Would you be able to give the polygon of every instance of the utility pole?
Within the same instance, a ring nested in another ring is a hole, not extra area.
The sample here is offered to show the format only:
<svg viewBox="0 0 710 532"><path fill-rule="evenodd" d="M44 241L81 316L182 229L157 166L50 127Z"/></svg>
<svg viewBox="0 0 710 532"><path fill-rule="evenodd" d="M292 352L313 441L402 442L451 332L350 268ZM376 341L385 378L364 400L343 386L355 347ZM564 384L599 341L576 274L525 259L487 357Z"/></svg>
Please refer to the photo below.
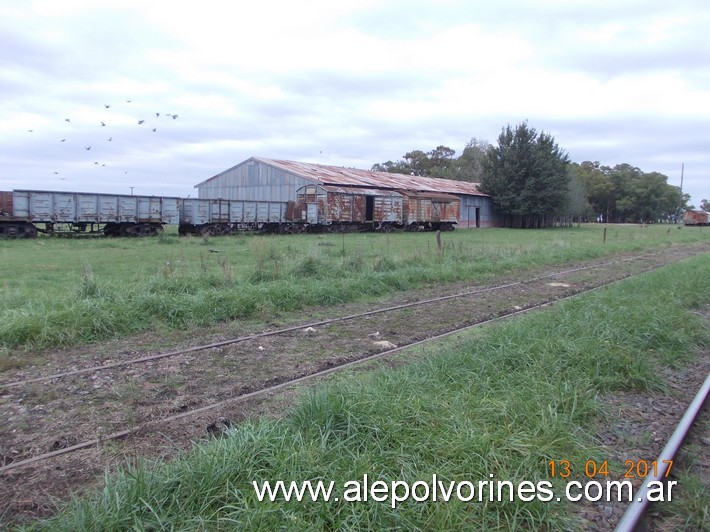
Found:
<svg viewBox="0 0 710 532"><path fill-rule="evenodd" d="M683 181L684 169L684 163L682 163L681 170L680 188L681 194L682 194Z"/></svg>
<svg viewBox="0 0 710 532"><path fill-rule="evenodd" d="M133 195L133 191L135 187L131 186L132 187L129 187L131 191L131 195Z"/></svg>
<svg viewBox="0 0 710 532"><path fill-rule="evenodd" d="M681 198L681 204L678 209L676 218L676 222L677 224L679 220L683 219L683 188L684 167L684 163L682 163L681 168L680 188Z"/></svg>

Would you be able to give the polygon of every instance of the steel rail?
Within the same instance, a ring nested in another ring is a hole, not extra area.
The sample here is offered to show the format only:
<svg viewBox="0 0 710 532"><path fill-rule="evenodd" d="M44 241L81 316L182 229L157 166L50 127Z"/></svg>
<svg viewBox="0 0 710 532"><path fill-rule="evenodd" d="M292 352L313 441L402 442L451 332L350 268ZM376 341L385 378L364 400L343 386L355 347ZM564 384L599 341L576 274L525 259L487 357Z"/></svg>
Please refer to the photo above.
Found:
<svg viewBox="0 0 710 532"><path fill-rule="evenodd" d="M704 404L710 392L710 373L709 373L669 440L657 459L658 468L652 477L647 477L641 490L638 494L637 498L633 500L615 529L618 532L633 532L644 515L649 505L647 495L652 485L656 485L665 478L669 463L673 460Z"/></svg>
<svg viewBox="0 0 710 532"><path fill-rule="evenodd" d="M16 387L32 383L48 381L61 378L106 370L129 365L148 362L161 359L224 346L305 329L374 315L432 303L494 291L530 283L553 277L586 270L609 266L655 255L657 253L651 253L595 265L586 266L557 272L510 283L447 295L369 311L279 329L230 339L169 352L152 355L96 366L68 371L6 383L0 383L0 389Z"/></svg>
<svg viewBox="0 0 710 532"><path fill-rule="evenodd" d="M398 353L406 349L422 345L482 326L540 309L602 289L652 271L656 268L649 269L573 294L498 316L388 350L366 356L329 368L288 380L278 384L257 390L175 415L149 421L131 428L113 433L100 438L91 439L74 445L11 463L0 467L0 474L53 457L95 446L102 442L121 439L125 437L139 432L159 423L163 424L205 412L230 404L235 404L258 396L275 392L280 390L309 380L318 378L371 361Z"/></svg>

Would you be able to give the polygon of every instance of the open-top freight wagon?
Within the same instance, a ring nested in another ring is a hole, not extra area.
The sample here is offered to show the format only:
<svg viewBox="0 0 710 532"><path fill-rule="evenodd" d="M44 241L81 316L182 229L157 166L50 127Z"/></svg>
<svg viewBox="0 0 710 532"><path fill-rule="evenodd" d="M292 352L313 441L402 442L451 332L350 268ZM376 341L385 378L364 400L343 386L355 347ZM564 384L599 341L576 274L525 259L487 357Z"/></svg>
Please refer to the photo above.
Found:
<svg viewBox="0 0 710 532"><path fill-rule="evenodd" d="M157 234L163 230L163 224L179 224L179 208L181 199L176 197L163 197L44 191L15 190L11 192L0 192L0 235L9 238L34 238L40 232L48 234L100 234L110 236L147 236Z"/></svg>
<svg viewBox="0 0 710 532"><path fill-rule="evenodd" d="M224 235L247 230L257 230L267 232L279 232L283 233L302 232L304 227L292 224L293 202L252 201L240 200L206 199L186 199L181 200L179 235Z"/></svg>

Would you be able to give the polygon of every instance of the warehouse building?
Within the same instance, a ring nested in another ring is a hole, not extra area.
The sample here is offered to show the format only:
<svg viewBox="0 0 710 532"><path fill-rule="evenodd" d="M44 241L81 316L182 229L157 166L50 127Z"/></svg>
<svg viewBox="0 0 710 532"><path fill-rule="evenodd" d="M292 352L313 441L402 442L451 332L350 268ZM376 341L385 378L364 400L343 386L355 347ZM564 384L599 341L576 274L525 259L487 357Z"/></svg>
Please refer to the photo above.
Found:
<svg viewBox="0 0 710 532"><path fill-rule="evenodd" d="M395 190L413 192L436 192L457 195L460 199L460 222L458 227L490 227L500 225L500 219L494 214L492 199L479 191L475 183L349 168L291 161L252 157L196 185L199 198L283 202L294 200L298 189L307 185L347 187L360 187L381 190Z"/></svg>

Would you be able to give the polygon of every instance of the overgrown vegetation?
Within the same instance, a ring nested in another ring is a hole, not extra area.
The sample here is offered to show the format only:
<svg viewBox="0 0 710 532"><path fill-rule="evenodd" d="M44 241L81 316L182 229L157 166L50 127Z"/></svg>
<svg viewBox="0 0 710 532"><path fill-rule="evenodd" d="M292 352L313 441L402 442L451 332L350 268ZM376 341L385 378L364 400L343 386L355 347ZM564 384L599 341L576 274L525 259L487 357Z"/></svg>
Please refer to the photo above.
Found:
<svg viewBox="0 0 710 532"><path fill-rule="evenodd" d="M277 312L359 300L430 284L483 279L503 272L586 259L620 251L633 251L684 242L708 241L708 232L669 228L616 227L610 230L604 243L602 226L587 226L578 228L558 229L531 234L505 230L459 231L442 235L443 246L439 252L434 234L373 234L225 237L208 239L165 236L152 239L73 240L40 238L35 241L0 241L4 277L0 295L0 349L37 348L67 345L129 335L148 330L201 327L225 320L272 315Z"/></svg>
<svg viewBox="0 0 710 532"><path fill-rule="evenodd" d="M667 364L681 365L710 340L708 329L691 309L705 306L710 288L710 257L702 256L509 322L419 352L420 360L399 368L345 376L303 398L283 420L255 420L236 427L225 438L199 446L182 460L167 465L147 464L108 479L103 491L90 498L75 502L57 518L37 525L36 529L63 530L170 529L384 529L439 530L457 529L508 530L515 529L548 530L573 529L576 525L572 505L558 502L401 502L394 510L389 502L258 502L252 481L335 481L337 487L368 474L372 481L431 481L432 474L445 481L508 480L514 482L549 480L548 462L563 457L579 467L588 459L608 459L596 446L592 428L604 413L597 398L600 393L622 389L663 389L658 369ZM610 465L618 472L622 464Z"/></svg>

